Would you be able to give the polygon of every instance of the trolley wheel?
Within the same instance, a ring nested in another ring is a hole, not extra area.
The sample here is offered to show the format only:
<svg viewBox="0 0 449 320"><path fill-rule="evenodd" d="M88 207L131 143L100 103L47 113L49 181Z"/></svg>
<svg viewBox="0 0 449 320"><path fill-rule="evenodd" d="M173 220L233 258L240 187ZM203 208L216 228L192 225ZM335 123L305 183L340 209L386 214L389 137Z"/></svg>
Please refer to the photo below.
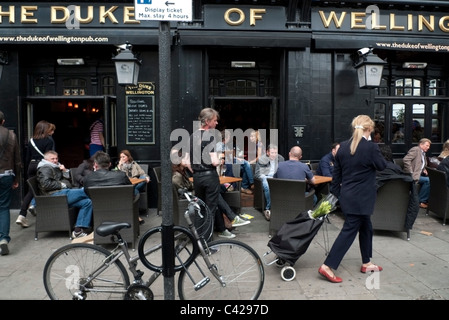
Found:
<svg viewBox="0 0 449 320"><path fill-rule="evenodd" d="M285 281L291 281L295 278L296 274L296 273L295 269L291 266L286 266L282 268L281 273L281 278Z"/></svg>

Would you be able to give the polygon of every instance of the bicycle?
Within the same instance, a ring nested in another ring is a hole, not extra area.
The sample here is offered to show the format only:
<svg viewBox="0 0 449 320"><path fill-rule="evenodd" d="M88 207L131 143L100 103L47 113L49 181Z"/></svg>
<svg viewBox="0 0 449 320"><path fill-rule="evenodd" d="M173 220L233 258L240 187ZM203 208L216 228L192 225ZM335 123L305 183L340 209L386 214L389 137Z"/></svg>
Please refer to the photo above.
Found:
<svg viewBox="0 0 449 320"><path fill-rule="evenodd" d="M162 226L151 228L142 235L138 245L138 255L131 257L126 243L120 235L120 230L130 225L126 223L105 222L96 228L98 236L113 236L118 245L111 251L97 245L81 243L63 246L52 254L45 264L43 277L45 289L50 299L67 299L76 300L97 299L153 300L154 296L150 287L162 273ZM202 201L185 190L179 190L189 201L184 215L189 227L173 226L174 238L175 271L180 271L178 279L178 292L180 300L195 299L246 300L257 299L262 291L264 280L264 271L263 264L259 256L250 246L235 240L221 240L205 242L213 231L213 220L206 205ZM153 272L147 280L143 279L144 272L137 269L139 259L142 264ZM124 256L133 277L132 284L128 273L120 258Z"/></svg>

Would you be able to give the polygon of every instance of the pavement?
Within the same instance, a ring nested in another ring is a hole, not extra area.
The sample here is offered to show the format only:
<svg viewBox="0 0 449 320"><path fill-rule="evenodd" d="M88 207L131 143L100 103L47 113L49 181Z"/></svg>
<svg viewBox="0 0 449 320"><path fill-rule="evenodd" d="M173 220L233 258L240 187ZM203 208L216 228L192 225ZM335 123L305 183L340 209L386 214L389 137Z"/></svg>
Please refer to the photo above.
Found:
<svg viewBox="0 0 449 320"><path fill-rule="evenodd" d="M318 269L325 259L327 242L332 245L343 223L342 215L338 212L329 215L329 223L325 223L314 238L308 249L293 266L296 272L295 278L290 281L282 281L280 268L266 264L276 258L267 245L270 239L268 235L269 222L265 220L262 213L251 207L244 207L241 212L255 216L249 225L238 227L233 231L236 235L235 239L250 244L264 261L265 277L264 288L258 300L445 300L449 299L449 227L442 224L442 220L432 215L426 216L425 210L421 208L408 242L405 232L375 231L374 236L372 261L385 269L375 274L364 274L360 272L361 262L357 239L353 244L335 274L344 279L342 283L331 283L318 274ZM71 242L66 232L39 233L39 240L34 240L34 231L35 217L28 215L30 228L23 228L15 224L19 210L11 210L11 241L9 245L10 255L0 256L0 300L49 300L42 283L42 273L46 260L56 249ZM156 215L156 209L150 209L149 217L143 217L147 222L140 227L142 232L153 226L161 225L163 217ZM164 300L164 280L161 276L151 287L157 300ZM329 237L326 243L326 233Z"/></svg>

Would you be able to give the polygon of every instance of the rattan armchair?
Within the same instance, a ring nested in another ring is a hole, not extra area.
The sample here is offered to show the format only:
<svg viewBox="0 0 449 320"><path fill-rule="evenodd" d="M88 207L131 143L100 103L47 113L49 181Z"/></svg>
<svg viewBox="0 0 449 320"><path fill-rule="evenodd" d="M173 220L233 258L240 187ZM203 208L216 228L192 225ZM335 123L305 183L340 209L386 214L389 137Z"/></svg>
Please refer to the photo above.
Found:
<svg viewBox="0 0 449 320"><path fill-rule="evenodd" d="M381 230L402 232L406 232L407 236L407 240L410 240L410 229L406 228L407 213L411 194L412 182L408 182L401 179L394 179L389 181L388 181L377 190L377 196L374 211L371 219L372 225L374 230Z"/></svg>
<svg viewBox="0 0 449 320"><path fill-rule="evenodd" d="M36 211L35 236L35 240L38 240L38 233L42 232L61 231L67 231L70 239L72 237L71 232L74 226L78 212L78 208L69 208L66 195L40 195L38 185L37 176L27 179L27 182L32 192L36 202Z"/></svg>
<svg viewBox="0 0 449 320"><path fill-rule="evenodd" d="M304 180L294 180L286 179L270 178L268 181L270 191L271 205L271 214L269 230L269 236L275 235L283 224L293 219L300 213L312 209L313 205L315 192L312 189L306 196L306 190L307 182Z"/></svg>
<svg viewBox="0 0 449 320"><path fill-rule="evenodd" d="M223 198L234 211L235 213L240 214L241 210L241 183L240 181L235 183L235 187L233 191L227 191L223 193L222 194ZM234 177L240 177L240 172L241 164L232 164L233 173Z"/></svg>
<svg viewBox="0 0 449 320"><path fill-rule="evenodd" d="M101 186L89 187L88 194L92 201L93 211L93 223L94 229L102 223L105 222L126 222L130 224L132 228L126 228L121 231L121 235L128 244L132 243L131 247L135 248L137 244L137 239L139 235L139 222L138 218L139 214L138 209L138 201L134 201L134 185L117 185L115 186ZM95 231L94 240L94 244L107 244L114 243L111 238L98 236Z"/></svg>
<svg viewBox="0 0 449 320"><path fill-rule="evenodd" d="M139 213L143 214L148 215L148 184L145 184L145 186L144 190L140 192L139 207ZM147 164L139 164L139 165L143 170L146 174L150 174L148 172L149 165ZM151 183L151 182L152 181L148 182Z"/></svg>
<svg viewBox="0 0 449 320"><path fill-rule="evenodd" d="M449 189L447 185L446 174L444 171L442 171L428 167L426 167L430 181L430 193L428 201L428 206L426 210L427 216L431 212L441 218L442 218L442 224L445 225L447 218L448 220L449 202Z"/></svg>

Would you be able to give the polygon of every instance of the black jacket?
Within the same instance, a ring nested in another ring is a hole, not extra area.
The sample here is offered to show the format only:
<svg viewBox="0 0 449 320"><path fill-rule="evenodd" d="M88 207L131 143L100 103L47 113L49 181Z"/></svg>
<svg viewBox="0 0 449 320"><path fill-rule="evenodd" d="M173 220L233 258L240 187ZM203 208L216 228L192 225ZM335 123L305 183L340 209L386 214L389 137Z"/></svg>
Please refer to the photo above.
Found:
<svg viewBox="0 0 449 320"><path fill-rule="evenodd" d="M125 172L119 171L111 171L104 169L100 169L93 172L86 176L84 180L84 190L89 197L89 187L98 186L103 186L126 185L130 185L132 184Z"/></svg>

